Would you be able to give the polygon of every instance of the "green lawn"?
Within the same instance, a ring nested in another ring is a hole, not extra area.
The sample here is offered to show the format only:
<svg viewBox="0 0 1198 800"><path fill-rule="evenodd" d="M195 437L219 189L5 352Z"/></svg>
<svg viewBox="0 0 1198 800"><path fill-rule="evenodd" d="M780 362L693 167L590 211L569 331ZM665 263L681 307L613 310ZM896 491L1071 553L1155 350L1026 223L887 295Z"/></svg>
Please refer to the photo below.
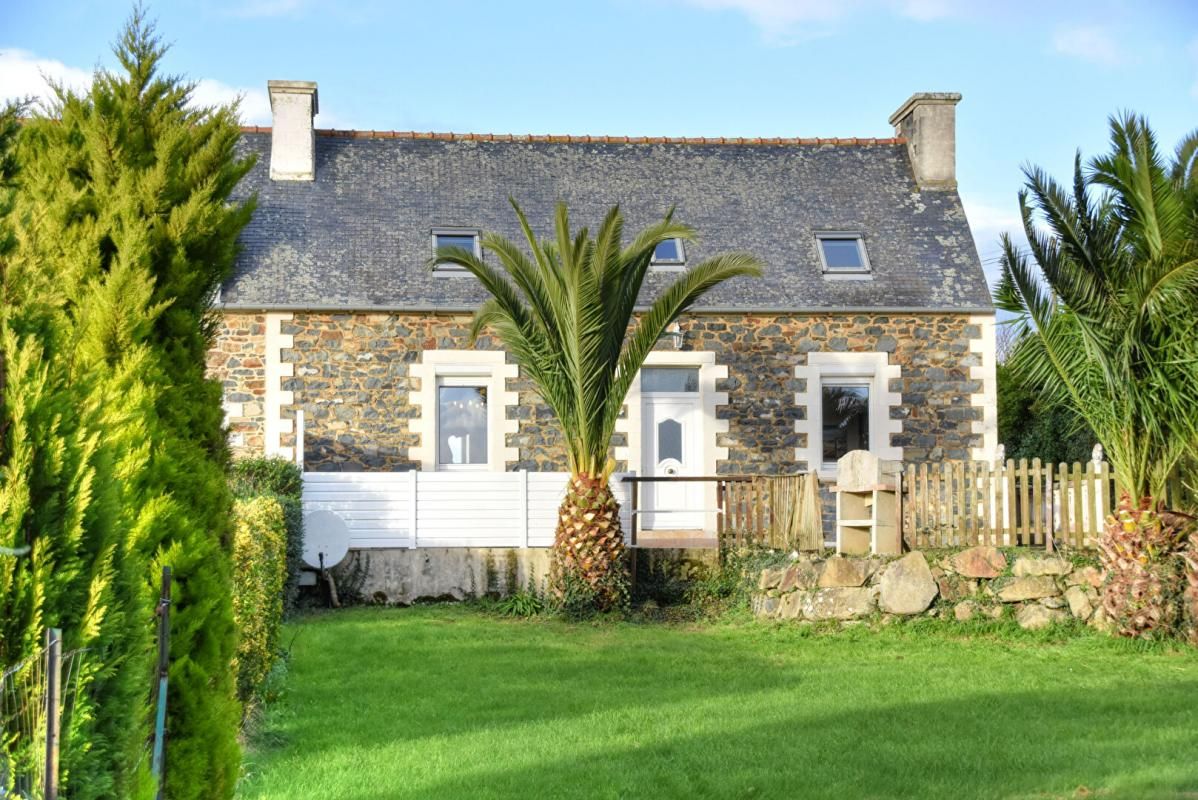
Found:
<svg viewBox="0 0 1198 800"><path fill-rule="evenodd" d="M566 624L554 621L506 621L460 605L391 610L362 609L312 617L290 626L294 653L283 699L273 706L247 754L241 798L375 800L410 797L463 798L851 798L1128 797L1198 797L1198 657L1191 651L1147 650L1091 634L1057 639L920 631L909 627L816 634L793 625Z"/></svg>

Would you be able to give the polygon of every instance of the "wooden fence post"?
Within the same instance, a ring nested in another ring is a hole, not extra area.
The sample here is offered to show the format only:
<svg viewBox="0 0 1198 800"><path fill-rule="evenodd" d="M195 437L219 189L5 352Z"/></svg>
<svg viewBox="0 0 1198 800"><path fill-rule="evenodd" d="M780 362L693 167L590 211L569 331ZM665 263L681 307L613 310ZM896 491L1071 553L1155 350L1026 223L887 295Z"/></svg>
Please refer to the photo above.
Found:
<svg viewBox="0 0 1198 800"><path fill-rule="evenodd" d="M46 631L45 667L46 673L46 739L44 785L43 797L47 800L58 800L61 712L61 702L62 630L55 628L51 628Z"/></svg>
<svg viewBox="0 0 1198 800"><path fill-rule="evenodd" d="M153 747L151 765L152 772L157 782L157 799L162 800L165 795L165 761L166 717L168 694L170 620L171 592L171 567L165 565L162 571L160 599L156 614L158 618L158 657L156 674L158 679Z"/></svg>

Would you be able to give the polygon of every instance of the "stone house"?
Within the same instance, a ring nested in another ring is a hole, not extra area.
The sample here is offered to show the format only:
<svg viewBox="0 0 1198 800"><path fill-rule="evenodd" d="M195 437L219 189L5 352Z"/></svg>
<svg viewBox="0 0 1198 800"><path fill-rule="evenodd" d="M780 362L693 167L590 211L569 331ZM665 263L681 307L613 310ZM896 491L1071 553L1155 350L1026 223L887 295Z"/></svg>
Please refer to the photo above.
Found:
<svg viewBox="0 0 1198 800"><path fill-rule="evenodd" d="M891 116L893 139L701 139L455 134L313 130L318 98L313 82L270 82L273 127L244 129L242 149L259 157L239 191L257 194L257 211L242 238L243 251L217 302L221 321L209 361L210 373L223 383L231 441L238 454L296 456L296 411L304 410L303 458L307 471L561 470L565 466L550 413L496 341L485 337L472 348L466 341L469 319L484 295L471 275L425 265L439 243L476 247L482 230L520 238L508 197L518 200L532 222L548 225L556 201L567 201L575 224L597 224L610 204L620 203L631 231L658 219L670 208L702 238L662 245L646 291L655 292L677 271L720 251L749 250L766 263L762 279L738 279L713 291L664 338L633 390L614 451L623 468L643 474L773 474L826 469L849 449L868 449L883 458L911 461L992 457L997 444L994 307L955 183L955 93L916 93ZM676 484L642 500L646 507L695 508L711 504L700 483L681 489ZM645 528L702 528L701 517L671 511L641 519Z"/></svg>

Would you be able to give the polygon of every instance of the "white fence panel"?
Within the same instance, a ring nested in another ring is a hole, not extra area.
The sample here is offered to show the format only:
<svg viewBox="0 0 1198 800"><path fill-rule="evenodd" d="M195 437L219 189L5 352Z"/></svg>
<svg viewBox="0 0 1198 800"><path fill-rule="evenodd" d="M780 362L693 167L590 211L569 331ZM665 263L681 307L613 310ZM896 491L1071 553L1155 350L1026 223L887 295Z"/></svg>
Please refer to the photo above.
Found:
<svg viewBox="0 0 1198 800"><path fill-rule="evenodd" d="M404 548L412 546L410 521L412 504L410 479L405 473L331 473L309 472L304 474L303 509L305 514L315 510L328 510L336 512L345 520L350 532L350 548Z"/></svg>
<svg viewBox="0 0 1198 800"><path fill-rule="evenodd" d="M416 472L380 473L304 473L304 513L320 509L333 511L344 517L350 530L352 548L433 547L551 547L559 508L569 475L562 472ZM626 533L631 530L631 486L620 481L624 474L613 476L612 488L621 505L621 521Z"/></svg>

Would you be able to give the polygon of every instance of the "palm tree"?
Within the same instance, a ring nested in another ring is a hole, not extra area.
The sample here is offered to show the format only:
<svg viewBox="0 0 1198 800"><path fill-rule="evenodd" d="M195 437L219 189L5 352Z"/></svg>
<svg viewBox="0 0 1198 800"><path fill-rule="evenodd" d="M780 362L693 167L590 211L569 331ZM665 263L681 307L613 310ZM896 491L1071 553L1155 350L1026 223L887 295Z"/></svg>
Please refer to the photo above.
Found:
<svg viewBox="0 0 1198 800"><path fill-rule="evenodd" d="M1111 120L1112 151L1083 165L1078 153L1071 192L1037 168L1025 167L1026 187L1018 196L1031 258L1003 235L1002 279L996 291L999 307L1016 314L1017 343L1008 362L1019 377L1042 392L1049 405L1059 403L1072 409L1090 426L1104 446L1120 489L1155 506L1171 483L1176 488L1179 469L1198 454L1198 250L1198 130L1183 140L1170 164L1160 157L1153 133L1142 116L1126 115Z"/></svg>
<svg viewBox="0 0 1198 800"><path fill-rule="evenodd" d="M621 606L627 599L627 578L623 563L624 543L616 500L608 483L615 465L609 454L611 439L628 392L648 354L669 325L711 288L731 278L760 275L760 263L749 254L720 254L680 274L632 324L642 287L656 247L669 239L693 239L693 229L673 221L671 214L640 232L627 247L623 242L623 219L618 206L610 209L593 239L586 227L572 233L566 204L556 206L553 238L538 240L520 207L512 201L529 253L498 234L486 233L480 243L499 263L488 262L461 248L441 248L431 262L456 264L470 271L491 294L474 316L470 338L474 342L485 328L493 330L553 411L562 429L570 477L558 517L550 579L551 588L559 598L579 590L599 609Z"/></svg>

